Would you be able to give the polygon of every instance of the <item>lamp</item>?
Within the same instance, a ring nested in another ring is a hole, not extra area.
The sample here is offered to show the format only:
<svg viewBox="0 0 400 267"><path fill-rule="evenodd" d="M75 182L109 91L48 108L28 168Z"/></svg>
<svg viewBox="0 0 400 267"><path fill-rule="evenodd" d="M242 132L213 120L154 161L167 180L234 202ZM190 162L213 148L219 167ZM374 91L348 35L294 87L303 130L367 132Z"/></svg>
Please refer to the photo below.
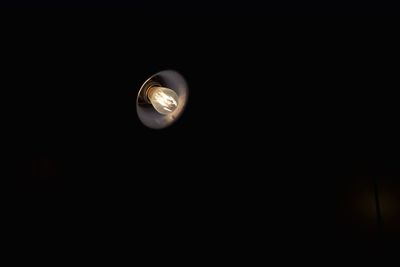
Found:
<svg viewBox="0 0 400 267"><path fill-rule="evenodd" d="M136 102L136 107L138 116L142 123L146 126L153 129L161 129L169 126L175 122L182 114L186 105L188 97L188 87L186 82L182 75L175 71L171 70L166 70L155 74L145 81L139 90Z"/></svg>

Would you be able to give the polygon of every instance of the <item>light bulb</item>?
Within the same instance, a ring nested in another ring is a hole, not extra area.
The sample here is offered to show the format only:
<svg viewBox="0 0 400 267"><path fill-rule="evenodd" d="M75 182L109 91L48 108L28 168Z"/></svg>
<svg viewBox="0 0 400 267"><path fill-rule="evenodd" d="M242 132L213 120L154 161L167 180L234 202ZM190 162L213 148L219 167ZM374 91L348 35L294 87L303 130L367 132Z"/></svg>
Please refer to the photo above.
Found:
<svg viewBox="0 0 400 267"><path fill-rule="evenodd" d="M155 109L155 110L161 114L166 115L171 113L177 108L178 104L178 96L175 91L172 90L167 88L158 86L154 86L154 87L149 88L147 96L151 103Z"/></svg>
<svg viewBox="0 0 400 267"><path fill-rule="evenodd" d="M163 129L176 122L182 114L186 106L189 92L187 82L181 74L173 70L164 70L153 75L146 80L139 89L136 101L136 106L137 114L141 122L146 126L153 129Z"/></svg>

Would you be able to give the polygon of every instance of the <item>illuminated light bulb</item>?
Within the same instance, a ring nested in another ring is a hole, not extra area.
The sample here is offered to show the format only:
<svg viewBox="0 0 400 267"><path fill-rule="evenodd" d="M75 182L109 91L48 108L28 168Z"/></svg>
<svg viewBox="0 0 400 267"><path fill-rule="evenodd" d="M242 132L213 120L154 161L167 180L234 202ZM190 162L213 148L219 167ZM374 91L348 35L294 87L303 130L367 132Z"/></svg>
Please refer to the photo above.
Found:
<svg viewBox="0 0 400 267"><path fill-rule="evenodd" d="M187 104L189 90L187 82L181 74L173 70L164 70L153 75L146 80L144 82L139 89L136 100L136 109L139 120L146 126L152 129L163 129L175 123L181 116Z"/></svg>
<svg viewBox="0 0 400 267"><path fill-rule="evenodd" d="M178 106L178 96L175 91L172 90L167 88L158 86L154 86L154 87L149 88L147 96L151 103L155 109L155 110L161 114L166 115L172 113Z"/></svg>

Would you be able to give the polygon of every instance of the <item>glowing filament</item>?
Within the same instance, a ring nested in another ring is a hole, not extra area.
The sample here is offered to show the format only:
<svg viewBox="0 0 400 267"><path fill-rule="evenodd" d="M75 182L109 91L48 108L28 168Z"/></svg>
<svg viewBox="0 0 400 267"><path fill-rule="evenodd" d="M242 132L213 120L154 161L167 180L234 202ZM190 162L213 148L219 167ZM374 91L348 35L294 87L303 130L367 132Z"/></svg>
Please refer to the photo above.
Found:
<svg viewBox="0 0 400 267"><path fill-rule="evenodd" d="M160 87L157 86L150 88L148 93L148 97L155 110L161 114L166 115L171 113L177 108L178 104L178 95L172 90L164 87Z"/></svg>

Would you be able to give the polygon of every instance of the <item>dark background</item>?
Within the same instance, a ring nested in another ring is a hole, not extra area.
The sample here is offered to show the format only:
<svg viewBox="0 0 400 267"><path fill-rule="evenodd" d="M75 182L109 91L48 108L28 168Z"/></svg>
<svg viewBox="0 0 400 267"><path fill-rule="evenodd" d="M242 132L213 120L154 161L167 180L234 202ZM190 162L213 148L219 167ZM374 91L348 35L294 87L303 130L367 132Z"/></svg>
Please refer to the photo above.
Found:
<svg viewBox="0 0 400 267"><path fill-rule="evenodd" d="M174 0L170 1L122 0L116 0L112 1L108 0L61 0L57 1L45 0L30 1L28 0L4 0L1 5L2 7L31 10L63 10L68 9L72 10L81 9L91 10L95 9L99 10L122 9L129 10L131 14L141 14L144 12L152 11L150 13L186 16L201 15L210 15L222 17L229 15L303 15L314 15L312 16L328 15L398 15L399 11L398 5L389 1L375 1L371 0L363 1L295 1L291 0L275 1L264 1L262 2L254 0L246 1L240 1L236 0L232 1L225 0L213 1L209 0L201 1L192 1Z"/></svg>
<svg viewBox="0 0 400 267"><path fill-rule="evenodd" d="M260 254L274 256L276 251L308 259L310 252L334 258L339 255L363 255L368 251L379 252L387 242L398 238L399 208L399 172L397 160L397 97L393 91L399 86L395 77L396 47L389 20L342 18L256 17L237 16L227 13L223 16L210 16L184 12L177 16L168 14L179 9L157 7L154 12L163 14L152 17L145 5L137 8L23 9L11 8L2 17L2 85L5 103L4 138L8 156L5 168L16 182L10 202L18 229L24 237L32 235L51 243L69 239L77 246L84 240L105 248L117 242L121 253L132 248L123 244L132 242L145 251L155 246L164 252L171 247L195 258L206 258L211 255L249 260ZM136 117L135 100L139 87L150 75L165 69L175 69L185 76L190 86L189 105L181 119L171 127L158 131L145 128ZM375 190L379 195L381 221L377 216ZM50 231L49 239L42 237Z"/></svg>

